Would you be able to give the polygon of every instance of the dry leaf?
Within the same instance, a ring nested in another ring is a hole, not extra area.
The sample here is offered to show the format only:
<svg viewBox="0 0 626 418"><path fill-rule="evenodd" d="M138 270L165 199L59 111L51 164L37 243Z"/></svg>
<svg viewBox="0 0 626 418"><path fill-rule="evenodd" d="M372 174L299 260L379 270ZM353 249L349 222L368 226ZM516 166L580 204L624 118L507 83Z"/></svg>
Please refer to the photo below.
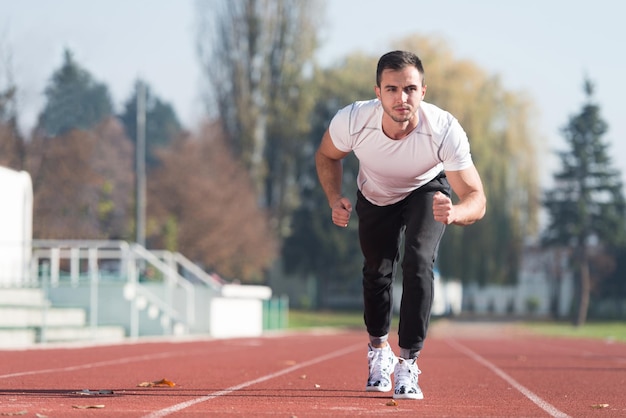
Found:
<svg viewBox="0 0 626 418"><path fill-rule="evenodd" d="M597 404L590 406L595 409L599 409L608 408L609 406L609 404Z"/></svg>
<svg viewBox="0 0 626 418"><path fill-rule="evenodd" d="M316 387L314 388L318 388L322 387L318 384L313 385Z"/></svg>
<svg viewBox="0 0 626 418"><path fill-rule="evenodd" d="M35 414L36 418L48 418L48 416L46 415L41 414L37 413Z"/></svg>
<svg viewBox="0 0 626 418"><path fill-rule="evenodd" d="M173 382L164 378L158 381L146 382L139 383L137 386L140 387L150 387L165 386L174 387L176 384Z"/></svg>
<svg viewBox="0 0 626 418"><path fill-rule="evenodd" d="M99 404L97 405L73 405L72 407L76 409L100 409L105 408L105 405Z"/></svg>
<svg viewBox="0 0 626 418"><path fill-rule="evenodd" d="M399 404L393 399L389 401L384 405L389 406L396 406Z"/></svg>
<svg viewBox="0 0 626 418"><path fill-rule="evenodd" d="M14 412L0 413L0 416L16 416L25 415L29 412L25 410L22 411Z"/></svg>

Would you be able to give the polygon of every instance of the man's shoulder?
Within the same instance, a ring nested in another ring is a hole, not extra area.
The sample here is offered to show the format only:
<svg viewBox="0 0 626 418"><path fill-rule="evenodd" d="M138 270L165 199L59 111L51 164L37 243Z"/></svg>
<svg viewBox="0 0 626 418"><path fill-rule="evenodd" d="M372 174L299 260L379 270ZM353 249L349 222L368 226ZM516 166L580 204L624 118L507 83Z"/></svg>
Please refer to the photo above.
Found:
<svg viewBox="0 0 626 418"><path fill-rule="evenodd" d="M448 130L452 124L455 119L454 116L447 111L433 104L426 102L422 102L420 105L420 109L425 118L433 133L444 132Z"/></svg>
<svg viewBox="0 0 626 418"><path fill-rule="evenodd" d="M360 101L356 101L346 106L339 111L336 118L342 120L343 123L348 126L348 130L351 135L362 132L365 129L376 129L377 125L376 121L379 119L375 116L378 116L381 109L380 101L377 98L372 100Z"/></svg>
<svg viewBox="0 0 626 418"><path fill-rule="evenodd" d="M344 112L351 115L358 114L375 113L380 107L380 101L377 99L371 99L373 100L356 101L342 108L339 112L344 113Z"/></svg>

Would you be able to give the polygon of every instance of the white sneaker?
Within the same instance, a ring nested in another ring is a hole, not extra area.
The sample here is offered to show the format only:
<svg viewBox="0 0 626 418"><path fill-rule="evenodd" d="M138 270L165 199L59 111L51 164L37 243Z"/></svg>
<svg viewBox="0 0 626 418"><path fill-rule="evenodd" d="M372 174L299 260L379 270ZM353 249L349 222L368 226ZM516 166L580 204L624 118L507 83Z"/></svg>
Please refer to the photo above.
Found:
<svg viewBox="0 0 626 418"><path fill-rule="evenodd" d="M418 384L418 376L421 372L417 365L416 358L410 359L406 359L398 358L398 362L395 367L394 374L395 384L395 388L393 396L394 399L423 399L423 394Z"/></svg>
<svg viewBox="0 0 626 418"><path fill-rule="evenodd" d="M369 373L368 379L366 387L366 391L383 392L387 392L391 390L391 375L397 362L397 359L389 345L382 348L375 348L369 345L368 357Z"/></svg>

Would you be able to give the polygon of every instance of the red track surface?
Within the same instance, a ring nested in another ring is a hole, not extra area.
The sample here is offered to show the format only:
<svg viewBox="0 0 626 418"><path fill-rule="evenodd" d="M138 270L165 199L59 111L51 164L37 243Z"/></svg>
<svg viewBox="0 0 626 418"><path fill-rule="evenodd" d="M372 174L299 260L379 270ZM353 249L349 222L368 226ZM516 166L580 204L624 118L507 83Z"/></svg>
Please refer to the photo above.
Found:
<svg viewBox="0 0 626 418"><path fill-rule="evenodd" d="M143 342L108 346L74 347L0 351L0 416L12 415L58 417L161 417L169 416L210 417L261 416L293 417L411 416L432 417L540 417L544 416L599 417L626 416L626 344L589 340L552 339L511 333L499 326L468 324L449 326L435 325L420 359L420 383L425 395L424 401L399 400L395 406L388 405L392 394L365 393L364 388L367 372L365 331L298 333L247 339ZM173 387L138 387L139 383L157 381L163 377L177 384ZM94 406L102 406L97 409L77 409Z"/></svg>

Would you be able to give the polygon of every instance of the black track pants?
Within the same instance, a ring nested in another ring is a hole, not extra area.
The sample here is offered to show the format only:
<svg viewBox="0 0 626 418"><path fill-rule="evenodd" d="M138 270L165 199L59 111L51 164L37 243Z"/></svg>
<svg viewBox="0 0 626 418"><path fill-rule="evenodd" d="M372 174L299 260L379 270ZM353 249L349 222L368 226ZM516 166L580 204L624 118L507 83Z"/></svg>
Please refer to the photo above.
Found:
<svg viewBox="0 0 626 418"><path fill-rule="evenodd" d="M422 349L428 327L433 297L433 272L438 248L446 226L434 220L432 209L432 196L438 191L450 195L450 187L443 173L430 182L413 192L400 202L387 206L377 206L366 200L362 194L358 191L356 209L359 220L359 239L364 258L363 277L364 319L369 335L377 337L388 334L390 329L393 302L392 288L396 267L400 257L400 246L404 232L404 254L402 263L403 283L403 293L401 302L399 328L399 347L416 352Z"/></svg>

